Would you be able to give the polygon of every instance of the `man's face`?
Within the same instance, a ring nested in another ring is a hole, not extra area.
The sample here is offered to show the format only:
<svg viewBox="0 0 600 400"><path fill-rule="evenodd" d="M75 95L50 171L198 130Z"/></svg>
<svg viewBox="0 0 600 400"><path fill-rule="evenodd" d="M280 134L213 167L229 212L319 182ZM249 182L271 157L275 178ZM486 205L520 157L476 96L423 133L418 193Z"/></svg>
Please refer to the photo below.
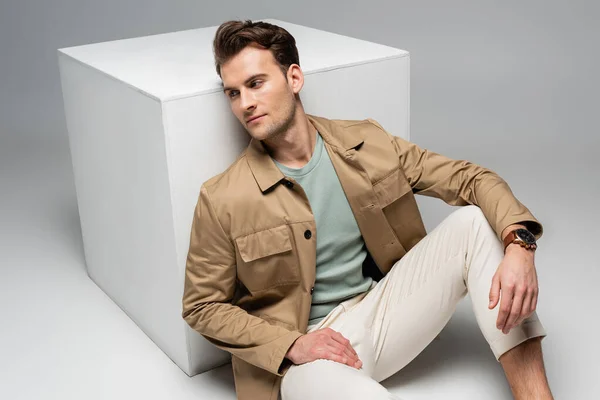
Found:
<svg viewBox="0 0 600 400"><path fill-rule="evenodd" d="M258 140L266 140L286 131L292 124L295 114L296 99L294 91L270 51L253 46L247 46L238 54L221 66L221 77L223 82L224 92L230 103L231 108L234 114L252 137Z"/></svg>

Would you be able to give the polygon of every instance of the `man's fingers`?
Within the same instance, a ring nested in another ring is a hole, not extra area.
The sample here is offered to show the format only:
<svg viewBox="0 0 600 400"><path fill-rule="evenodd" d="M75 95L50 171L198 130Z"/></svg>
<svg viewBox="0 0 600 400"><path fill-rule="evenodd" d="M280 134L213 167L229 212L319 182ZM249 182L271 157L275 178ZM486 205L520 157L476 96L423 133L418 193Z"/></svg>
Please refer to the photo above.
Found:
<svg viewBox="0 0 600 400"><path fill-rule="evenodd" d="M526 294L524 298L523 303L520 314L522 314L520 316L515 323L515 326L519 326L523 321L525 319L531 315L531 313L530 309L533 297L533 290L529 290Z"/></svg>
<svg viewBox="0 0 600 400"><path fill-rule="evenodd" d="M334 352L339 355L344 356L348 359L348 365L354 365L359 359L357 354L349 347L332 340L329 344L329 348Z"/></svg>
<svg viewBox="0 0 600 400"><path fill-rule="evenodd" d="M337 342L345 346L348 346L350 343L351 342L340 333L334 330L330 329L329 328L331 338L335 340Z"/></svg>
<svg viewBox="0 0 600 400"><path fill-rule="evenodd" d="M344 355L339 355L333 352L330 351L325 354L323 358L331 360L342 364L349 365L348 362L348 358Z"/></svg>
<svg viewBox="0 0 600 400"><path fill-rule="evenodd" d="M357 354L353 347L348 339L344 337L341 333L337 332L338 331L331 330L331 337L337 342L344 346L348 347L351 351L352 353Z"/></svg>
<svg viewBox="0 0 600 400"><path fill-rule="evenodd" d="M500 283L499 278L497 273L496 273L493 278L491 287L489 295L489 309L493 309L497 305L499 297L500 297Z"/></svg>
<svg viewBox="0 0 600 400"><path fill-rule="evenodd" d="M518 319L520 318L525 294L526 293L524 289L520 289L515 292L513 299L510 313L508 317L505 325L503 329L503 333L508 334L511 329L515 326Z"/></svg>
<svg viewBox="0 0 600 400"><path fill-rule="evenodd" d="M531 311L532 313L536 310L538 297L539 293L539 289L538 287L535 291L534 289L533 299L532 297Z"/></svg>
<svg viewBox="0 0 600 400"><path fill-rule="evenodd" d="M500 303L499 314L497 320L497 329L503 330L504 328L511 310L512 305L512 301L514 293L514 290L506 288L502 290Z"/></svg>
<svg viewBox="0 0 600 400"><path fill-rule="evenodd" d="M351 345L350 341L346 338L340 333L330 328L326 328L325 331L330 337L331 341L327 344L333 349L335 349L335 352L342 355L346 360L345 364L354 367L359 368L362 366L362 362L359 358L357 353Z"/></svg>
<svg viewBox="0 0 600 400"><path fill-rule="evenodd" d="M351 353L350 349L339 344L334 345L330 345L328 348L328 355L325 357L331 360L342 363L355 368L360 368L362 364L356 355Z"/></svg>

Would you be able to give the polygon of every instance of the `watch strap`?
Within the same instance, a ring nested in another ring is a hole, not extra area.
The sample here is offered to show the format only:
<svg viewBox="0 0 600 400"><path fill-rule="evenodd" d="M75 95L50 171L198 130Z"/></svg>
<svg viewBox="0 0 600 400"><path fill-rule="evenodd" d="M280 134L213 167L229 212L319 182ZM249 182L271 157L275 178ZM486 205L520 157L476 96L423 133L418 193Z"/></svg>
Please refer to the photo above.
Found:
<svg viewBox="0 0 600 400"><path fill-rule="evenodd" d="M523 247L527 249L535 250L537 248L537 244L533 243L534 244L528 244L526 243L516 235L516 230L513 230L507 234L503 241L504 247L504 251L506 251L506 248L512 243L516 243Z"/></svg>

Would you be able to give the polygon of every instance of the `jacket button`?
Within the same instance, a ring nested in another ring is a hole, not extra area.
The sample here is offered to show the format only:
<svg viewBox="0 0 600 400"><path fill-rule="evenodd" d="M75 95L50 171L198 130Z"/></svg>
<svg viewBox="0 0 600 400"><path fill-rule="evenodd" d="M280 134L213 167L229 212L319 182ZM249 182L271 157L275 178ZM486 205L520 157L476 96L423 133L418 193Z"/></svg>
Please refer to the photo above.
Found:
<svg viewBox="0 0 600 400"><path fill-rule="evenodd" d="M306 238L307 240L311 238L312 236L312 234L310 230L306 230L304 233L305 240Z"/></svg>
<svg viewBox="0 0 600 400"><path fill-rule="evenodd" d="M311 287L310 292L312 295L314 291L314 287Z"/></svg>

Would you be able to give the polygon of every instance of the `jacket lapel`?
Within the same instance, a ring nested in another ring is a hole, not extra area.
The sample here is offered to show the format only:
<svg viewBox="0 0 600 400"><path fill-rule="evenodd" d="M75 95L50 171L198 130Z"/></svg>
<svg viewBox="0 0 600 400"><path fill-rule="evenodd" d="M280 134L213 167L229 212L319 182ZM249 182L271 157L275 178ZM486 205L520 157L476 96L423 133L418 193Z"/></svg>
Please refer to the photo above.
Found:
<svg viewBox="0 0 600 400"><path fill-rule="evenodd" d="M322 118L311 117L315 121L324 140L326 148L350 205L366 245L375 262L386 273L391 267L389 260L397 259L407 252L391 228L382 210L381 205L372 185L370 178L361 163L360 158L361 149L365 143L364 132L353 129L352 133L345 131L344 127L327 120L324 123Z"/></svg>

